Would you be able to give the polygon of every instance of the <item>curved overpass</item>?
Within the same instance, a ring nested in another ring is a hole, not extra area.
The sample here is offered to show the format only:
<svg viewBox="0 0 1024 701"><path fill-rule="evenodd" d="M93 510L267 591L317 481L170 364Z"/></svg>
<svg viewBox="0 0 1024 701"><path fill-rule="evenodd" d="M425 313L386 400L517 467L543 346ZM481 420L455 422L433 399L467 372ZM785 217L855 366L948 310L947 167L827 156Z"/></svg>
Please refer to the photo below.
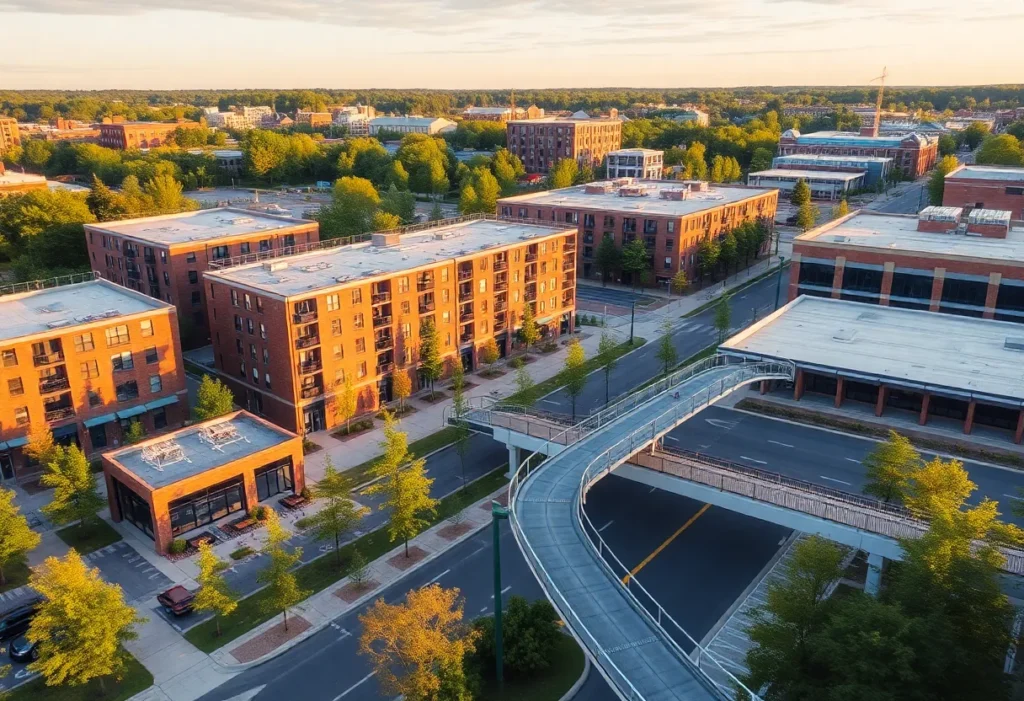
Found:
<svg viewBox="0 0 1024 701"><path fill-rule="evenodd" d="M522 463L510 482L510 521L519 546L546 593L605 678L622 699L703 701L734 698L734 690L719 688L703 670L722 667L651 599L635 578L619 578L629 572L608 552L618 571L602 557L603 543L592 539L593 528L582 507L589 487L625 460L713 402L745 384L766 379L794 379L794 366L781 363L737 363L719 355L678 372L649 388L615 404L548 440L552 445L538 453L556 453L531 469L536 453ZM693 647L692 657L683 650L672 635L687 639ZM638 597L650 601L646 608Z"/></svg>

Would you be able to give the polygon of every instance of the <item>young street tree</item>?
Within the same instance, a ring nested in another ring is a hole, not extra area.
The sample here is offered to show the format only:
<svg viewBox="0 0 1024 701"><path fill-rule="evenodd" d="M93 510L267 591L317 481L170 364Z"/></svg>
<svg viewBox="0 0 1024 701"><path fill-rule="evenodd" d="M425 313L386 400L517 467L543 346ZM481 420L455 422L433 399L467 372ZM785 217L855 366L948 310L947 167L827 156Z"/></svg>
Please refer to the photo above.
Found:
<svg viewBox="0 0 1024 701"><path fill-rule="evenodd" d="M622 252L622 257L621 266L623 271L630 274L632 287L635 288L639 287L642 282L643 275L649 268L649 255L644 241L637 237L625 245Z"/></svg>
<svg viewBox="0 0 1024 701"><path fill-rule="evenodd" d="M479 633L463 623L463 608L458 589L444 589L435 584L425 587L408 591L404 603L392 605L379 598L370 609L359 617L363 630L360 640L360 653L368 657L383 689L390 696L399 695L410 701L446 700L461 701L470 699L462 662L474 649Z"/></svg>
<svg viewBox="0 0 1024 701"><path fill-rule="evenodd" d="M0 489L0 585L6 584L6 577L4 571L8 564L23 559L27 553L39 545L42 537L30 528L25 516L21 514L18 506L13 501L16 494L10 489Z"/></svg>
<svg viewBox="0 0 1024 701"><path fill-rule="evenodd" d="M680 294L685 290L689 283L685 270L681 269L675 273L670 282L671 291Z"/></svg>
<svg viewBox="0 0 1024 701"><path fill-rule="evenodd" d="M31 642L38 643L39 658L29 666L30 671L37 672L44 678L48 686L77 686L98 678L101 689L105 690L105 678L119 675L124 668L127 656L122 644L137 637L134 626L146 620L139 617L135 609L125 603L121 588L102 579L98 569L87 567L73 548L63 559L48 557L30 576L30 586L43 597L38 612L31 622L26 636Z"/></svg>
<svg viewBox="0 0 1024 701"><path fill-rule="evenodd" d="M293 548L289 553L285 544L290 535L281 525L277 513L274 509L267 509L266 527L267 539L263 552L271 561L257 576L257 581L266 585L264 597L261 606L264 613L268 615L279 613L283 614L284 631L288 631L288 622L287 615L288 609L306 598L311 593L300 589L293 568L301 560L302 548Z"/></svg>
<svg viewBox="0 0 1024 701"><path fill-rule="evenodd" d="M586 360L584 350L577 338L573 338L569 343L562 373L565 380L565 390L571 400L572 407L571 420L575 423L577 399L585 387L587 375L585 365Z"/></svg>
<svg viewBox="0 0 1024 701"><path fill-rule="evenodd" d="M139 442L143 440L145 436L145 431L141 422L136 419L133 419L130 424L124 435L124 445L131 445Z"/></svg>
<svg viewBox="0 0 1024 701"><path fill-rule="evenodd" d="M534 386L534 382L527 369L526 365L523 363L516 368L514 380L516 388L516 396L515 403L520 406L527 408L533 405L532 390Z"/></svg>
<svg viewBox="0 0 1024 701"><path fill-rule="evenodd" d="M378 506L378 510L389 512L388 532L391 542L401 539L405 546L405 553L408 558L408 540L418 534L428 522L422 517L427 514L434 515L438 501L430 497L430 489L434 480L426 477L424 458L414 458L409 454L406 434L398 430L391 413L385 413L384 439L380 444L383 453L370 472L377 481L366 492L371 495L383 495L384 501Z"/></svg>
<svg viewBox="0 0 1024 701"><path fill-rule="evenodd" d="M621 264L621 257L620 252L615 244L613 235L605 235L602 239L596 251L596 264L598 269L602 275L602 284L605 285L615 271Z"/></svg>
<svg viewBox="0 0 1024 701"><path fill-rule="evenodd" d="M845 216L849 214L849 206L846 199L844 198L833 208L832 217L833 219L837 219Z"/></svg>
<svg viewBox="0 0 1024 701"><path fill-rule="evenodd" d="M355 416L358 409L358 394L352 381L350 373L345 373L341 389L335 393L334 400L334 413L336 420L345 422L345 431L347 436L351 431L350 426L351 419Z"/></svg>
<svg viewBox="0 0 1024 701"><path fill-rule="evenodd" d="M59 449L54 460L46 466L46 471L40 479L41 485L55 489L50 503L42 508L43 513L55 523L61 525L77 522L80 527L93 520L106 504L106 500L99 494L95 478L90 469L89 461L77 446L73 445L65 449Z"/></svg>
<svg viewBox="0 0 1024 701"><path fill-rule="evenodd" d="M365 514L365 510L350 498L351 491L354 486L351 480L343 473L337 471L328 455L325 461L324 477L312 488L313 496L322 502L321 508L311 517L313 534L316 540L325 541L333 541L337 564L341 566L342 562L341 551L341 539L355 528Z"/></svg>
<svg viewBox="0 0 1024 701"><path fill-rule="evenodd" d="M420 328L419 360L421 369L430 385L430 398L434 398L434 383L443 375L444 363L440 350L438 332L432 320L428 319Z"/></svg>
<svg viewBox="0 0 1024 701"><path fill-rule="evenodd" d="M663 374L667 376L673 366L674 367L678 361L678 355L672 340L672 325L670 320L666 319L661 326L661 331L662 335L659 341L659 345L656 357L661 361L663 368Z"/></svg>
<svg viewBox="0 0 1024 701"><path fill-rule="evenodd" d="M718 342L721 343L724 339L730 328L731 324L731 317L730 296L726 294L721 297L715 306L714 326L718 333Z"/></svg>
<svg viewBox="0 0 1024 701"><path fill-rule="evenodd" d="M921 457L907 438L894 431L890 430L888 439L876 445L863 461L866 470L864 492L888 503L893 502L902 503L908 492L913 475L922 466Z"/></svg>
<svg viewBox="0 0 1024 701"><path fill-rule="evenodd" d="M237 597L228 586L222 574L229 565L217 557L209 543L202 541L199 546L199 554L196 562L199 572L195 579L200 588L196 591L193 603L193 610L201 612L209 611L214 615L217 637L221 635L220 623L222 618L230 615L237 607Z"/></svg>
<svg viewBox="0 0 1024 701"><path fill-rule="evenodd" d="M45 467L55 459L60 449L55 443L49 425L45 423L36 423L31 426L27 437L28 442L22 450L25 455Z"/></svg>
<svg viewBox="0 0 1024 701"><path fill-rule="evenodd" d="M607 331L603 331L600 338L598 348L598 354L601 360L603 367L605 382L606 405L610 400L610 375L617 365L617 361L616 352L618 345L613 338L609 335Z"/></svg>
<svg viewBox="0 0 1024 701"><path fill-rule="evenodd" d="M812 202L808 201L800 206L797 215L797 225L801 230L805 232L811 229L816 225L818 217L818 209Z"/></svg>
<svg viewBox="0 0 1024 701"><path fill-rule="evenodd" d="M521 327L519 330L519 335L525 346L525 351L527 355L531 347L540 337L540 330L535 318L533 305L528 302L524 305L524 309L521 321Z"/></svg>
<svg viewBox="0 0 1024 701"><path fill-rule="evenodd" d="M943 200L946 175L959 167L959 161L955 156L949 155L939 160L931 174L927 186L930 205L941 205Z"/></svg>
<svg viewBox="0 0 1024 701"><path fill-rule="evenodd" d="M466 477L465 464L470 447L471 431L465 417L469 410L469 404L465 392L465 378L461 357L457 356L452 360L452 381L453 393L452 416L454 420L455 438L454 442L459 456L463 490L467 483Z"/></svg>
<svg viewBox="0 0 1024 701"><path fill-rule="evenodd" d="M794 206L800 207L811 201L811 192L808 184L804 179L799 179L791 192L790 201Z"/></svg>
<svg viewBox="0 0 1024 701"><path fill-rule="evenodd" d="M193 410L193 416L196 421L206 421L230 413L234 408L234 400L230 389L218 379L214 379L208 375L204 375L197 392L197 402Z"/></svg>
<svg viewBox="0 0 1024 701"><path fill-rule="evenodd" d="M493 366L500 356L500 351L493 336L488 338L480 349L480 358L483 363L488 366L488 373L493 372Z"/></svg>
<svg viewBox="0 0 1024 701"><path fill-rule="evenodd" d="M410 396L412 389L412 381L409 373L404 370L399 369L394 372L392 376L392 392L394 397L398 399L399 403L399 414L404 413L405 407L405 400Z"/></svg>

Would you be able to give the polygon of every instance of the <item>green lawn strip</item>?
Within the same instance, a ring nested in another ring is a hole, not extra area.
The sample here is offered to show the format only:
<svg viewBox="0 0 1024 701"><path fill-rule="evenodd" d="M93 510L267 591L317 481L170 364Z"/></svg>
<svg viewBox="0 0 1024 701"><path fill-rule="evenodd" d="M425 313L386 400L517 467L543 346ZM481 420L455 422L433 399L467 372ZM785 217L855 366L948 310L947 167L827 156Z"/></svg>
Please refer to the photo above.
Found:
<svg viewBox="0 0 1024 701"><path fill-rule="evenodd" d="M95 679L81 686L69 686L65 685L47 686L42 678L35 679L6 693L4 697L5 701L124 701L153 685L154 679L151 673L131 655L126 653L127 663L121 681L108 677L104 679L105 691L101 691L99 681Z"/></svg>
<svg viewBox="0 0 1024 701"><path fill-rule="evenodd" d="M4 592L27 584L30 571L28 566L26 557L22 556L11 561L4 568L3 572L5 579L4 585L0 585L0 592Z"/></svg>
<svg viewBox="0 0 1024 701"><path fill-rule="evenodd" d="M414 455L420 457L454 443L457 437L457 431L455 427L448 426L434 433L412 442L408 446L409 452ZM344 471L347 476L352 479L354 484L359 485L369 480L369 473L373 466L381 457L378 456Z"/></svg>
<svg viewBox="0 0 1024 701"><path fill-rule="evenodd" d="M562 635L553 653L552 664L545 673L527 678L505 678L504 688L499 689L491 673L486 676L479 698L480 701L558 701L576 682L582 674L585 666L584 652L571 635Z"/></svg>
<svg viewBox="0 0 1024 701"><path fill-rule="evenodd" d="M778 275L778 268L772 268L760 274L738 286L727 291L728 296L741 291L771 275ZM690 318L712 307L718 303L719 299L718 297L682 315L683 319ZM785 263L783 267L788 267L789 263Z"/></svg>
<svg viewBox="0 0 1024 701"><path fill-rule="evenodd" d="M81 556L95 551L122 540L122 536L108 524L97 518L93 522L80 526L76 524L59 529L56 533L68 546L75 548Z"/></svg>
<svg viewBox="0 0 1024 701"><path fill-rule="evenodd" d="M336 553L329 553L296 569L299 586L311 594L321 591L347 576L349 563L353 550L358 549L369 563L386 554L398 544L389 541L386 526L365 535L340 549L340 564ZM221 621L222 636L216 637L216 625L212 619L199 624L185 632L185 638L202 651L209 653L243 635L262 623L281 614L277 612L266 613L262 608L266 590L261 590L239 601L236 611ZM456 498L460 493L450 495L442 499L434 518L429 519L425 530L449 517L461 506L468 505L494 492L507 482L505 477L506 467L502 466L467 486L462 502Z"/></svg>

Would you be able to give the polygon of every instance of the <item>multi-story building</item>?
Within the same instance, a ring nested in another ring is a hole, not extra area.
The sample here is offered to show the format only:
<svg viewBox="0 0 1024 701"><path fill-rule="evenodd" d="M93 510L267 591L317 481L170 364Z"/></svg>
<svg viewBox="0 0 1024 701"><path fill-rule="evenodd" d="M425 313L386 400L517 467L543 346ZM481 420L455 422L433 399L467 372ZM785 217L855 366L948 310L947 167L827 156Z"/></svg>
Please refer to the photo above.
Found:
<svg viewBox="0 0 1024 701"><path fill-rule="evenodd" d="M152 148L166 145L169 137L175 130L180 128L184 129L199 128L200 123L181 120L177 122L119 122L103 123L99 125L99 145L115 149Z"/></svg>
<svg viewBox="0 0 1024 701"><path fill-rule="evenodd" d="M225 149L221 150L216 150L212 152L218 167L233 175L237 175L242 170L244 153L240 150L232 149Z"/></svg>
<svg viewBox="0 0 1024 701"><path fill-rule="evenodd" d="M331 108L333 124L345 127L349 135L356 136L365 136L370 133L369 124L371 119L375 118L376 112L372 106L364 105L356 105Z"/></svg>
<svg viewBox="0 0 1024 701"><path fill-rule="evenodd" d="M241 209L219 208L166 215L86 225L86 240L91 264L104 278L175 305L178 309L180 319L190 325L189 342L207 338L207 316L201 275L212 262L240 256L255 260L284 249L301 250L319 240L319 225L315 222Z"/></svg>
<svg viewBox="0 0 1024 701"><path fill-rule="evenodd" d="M710 125L710 115L706 112L702 110L694 108L688 108L673 112L667 116L674 121L681 123L692 123L702 127L706 127Z"/></svg>
<svg viewBox="0 0 1024 701"><path fill-rule="evenodd" d="M751 186L777 188L783 192L792 192L798 182L803 181L809 186L812 198L833 200L844 199L849 193L864 189L866 173L862 171L839 171L784 169L780 168L748 173L747 184Z"/></svg>
<svg viewBox="0 0 1024 701"><path fill-rule="evenodd" d="M443 134L455 130L457 126L455 122L444 118L415 116L377 117L369 121L369 133L375 136L381 131L403 133Z"/></svg>
<svg viewBox="0 0 1024 701"><path fill-rule="evenodd" d="M462 119L470 121L487 121L506 122L511 119L538 118L543 116L544 110L535 106L528 109L507 107L479 107L469 106L462 112Z"/></svg>
<svg viewBox="0 0 1024 701"><path fill-rule="evenodd" d="M81 276L64 285L18 293L7 287L0 300L0 381L0 478L7 481L40 471L43 466L32 463L23 451L31 427L48 424L58 444L78 444L87 455L119 444L130 421L140 421L148 433L179 425L188 417L188 406L175 307L107 281ZM31 289L42 282L17 287Z"/></svg>
<svg viewBox="0 0 1024 701"><path fill-rule="evenodd" d="M693 280L696 275L696 251L701 240L708 236L716 237L746 221L761 221L770 227L774 219L778 201L778 190L752 188L740 185L712 185L698 181L649 181L631 182L608 181L500 199L497 204L499 217L557 222L578 227L580 241L578 249L578 270L584 278L600 279L601 274L596 262L596 252L602 238L610 236L619 248L641 235L651 256L650 262L655 284L665 284L680 268Z"/></svg>
<svg viewBox="0 0 1024 701"><path fill-rule="evenodd" d="M956 207L927 207L917 215L903 215L857 212L804 233L795 239L789 285L789 299L804 294L899 307L1024 322L1024 227L1012 226L1009 212L974 209L968 216Z"/></svg>
<svg viewBox="0 0 1024 701"><path fill-rule="evenodd" d="M0 157L13 147L21 145L21 140L17 120L14 118L0 116Z"/></svg>
<svg viewBox="0 0 1024 701"><path fill-rule="evenodd" d="M255 107L245 107L237 108L233 111L208 113L206 117L208 126L213 127L243 131L262 127L265 120L274 114L271 108L266 106L259 106Z"/></svg>
<svg viewBox="0 0 1024 701"><path fill-rule="evenodd" d="M963 208L968 211L975 208L1003 210L1010 211L1013 219L1017 220L1024 219L1024 168L1017 167L964 165L945 175L943 205Z"/></svg>
<svg viewBox="0 0 1024 701"><path fill-rule="evenodd" d="M574 159L582 166L600 167L606 154L621 148L621 121L616 118L562 118L546 117L541 119L511 120L506 123L508 149L521 159L528 173L547 173L559 159Z"/></svg>
<svg viewBox="0 0 1024 701"><path fill-rule="evenodd" d="M232 388L240 404L290 430L312 432L338 424L335 398L348 381L358 395L358 413L376 410L381 402L390 401L393 373L406 373L414 377L414 388L426 384L418 365L423 326L429 319L436 329L440 354L448 359L459 356L467 370L477 367L479 350L488 339L496 339L501 355L508 353L527 304L531 305L545 337L572 330L575 302L576 228L507 222L481 218L454 223L442 221L413 231L374 234L371 242L333 247L258 263L208 270L205 274L216 371Z"/></svg>
<svg viewBox="0 0 1024 701"><path fill-rule="evenodd" d="M29 192L35 190L44 190L48 188L47 180L44 176L6 171L4 164L0 161L0 198L7 196Z"/></svg>
<svg viewBox="0 0 1024 701"><path fill-rule="evenodd" d="M784 132L779 140L778 156L786 156L796 154L820 154L834 156L869 156L893 158L893 167L902 171L905 177L914 178L920 177L934 166L938 153L938 141L935 137L916 134L901 136L882 136L872 135L873 127L864 127L862 133L826 131L803 135L797 130L791 129Z"/></svg>
<svg viewBox="0 0 1024 701"><path fill-rule="evenodd" d="M632 149L621 149L609 152L606 157L606 176L610 179L625 177L655 180L661 179L663 175L663 151L641 148Z"/></svg>
<svg viewBox="0 0 1024 701"><path fill-rule="evenodd" d="M772 168L779 169L816 170L846 172L863 172L865 176L865 185L869 187L875 187L878 183L888 181L893 162L893 158L868 156L851 156L816 154L793 154L795 155L777 156L773 159Z"/></svg>
<svg viewBox="0 0 1024 701"><path fill-rule="evenodd" d="M307 125L314 128L332 125L333 115L329 112L315 112L298 110L295 115L295 123L299 125Z"/></svg>

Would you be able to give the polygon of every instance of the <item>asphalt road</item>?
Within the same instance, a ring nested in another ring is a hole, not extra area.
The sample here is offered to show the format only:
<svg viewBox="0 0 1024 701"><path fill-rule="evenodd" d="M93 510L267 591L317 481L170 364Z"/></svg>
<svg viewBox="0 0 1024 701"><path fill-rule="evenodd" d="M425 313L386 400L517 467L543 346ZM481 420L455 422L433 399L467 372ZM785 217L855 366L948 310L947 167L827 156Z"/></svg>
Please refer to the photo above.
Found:
<svg viewBox="0 0 1024 701"><path fill-rule="evenodd" d="M902 193L889 199L883 204L878 207L876 211L887 213L908 214L915 214L922 208L928 205L927 194L923 192L925 185L925 181L915 182Z"/></svg>
<svg viewBox="0 0 1024 701"><path fill-rule="evenodd" d="M776 552L789 531L723 510L708 509L683 529L703 505L677 495L659 491L611 475L597 484L588 497L587 512L618 556L632 569L658 551L636 575L673 617L697 640L705 635ZM363 701L381 698L380 690L365 660L358 654L359 616L369 606L365 605L336 619L331 625L274 660L244 672L203 697L200 701L223 701L263 686L255 700L300 699L307 701ZM445 588L458 587L465 601L464 610L467 619L493 614L492 535L487 528L385 590L381 596L389 602L400 601L408 590L436 582ZM526 565L507 525L503 524L501 542L503 596L520 595L534 600L544 594ZM579 698L589 701L611 701L615 697L597 672L593 672ZM689 649L690 643L680 634L680 643Z"/></svg>

